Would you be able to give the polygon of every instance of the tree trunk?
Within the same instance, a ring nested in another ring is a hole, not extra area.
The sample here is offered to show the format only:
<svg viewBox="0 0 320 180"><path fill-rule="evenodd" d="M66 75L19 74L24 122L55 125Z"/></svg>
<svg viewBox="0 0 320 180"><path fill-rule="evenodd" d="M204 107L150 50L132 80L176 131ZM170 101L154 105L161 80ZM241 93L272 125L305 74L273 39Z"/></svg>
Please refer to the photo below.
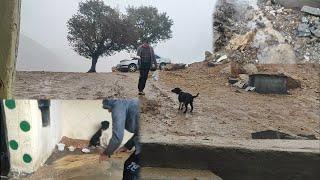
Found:
<svg viewBox="0 0 320 180"><path fill-rule="evenodd" d="M12 98L12 91L14 83L15 78L15 74L16 60L18 53L18 45L20 26L20 14L21 0L0 0L0 42L0 99L5 99Z"/></svg>
<svg viewBox="0 0 320 180"><path fill-rule="evenodd" d="M92 64L90 70L89 69L88 73L95 73L96 71L96 66L98 59L98 57L92 57Z"/></svg>

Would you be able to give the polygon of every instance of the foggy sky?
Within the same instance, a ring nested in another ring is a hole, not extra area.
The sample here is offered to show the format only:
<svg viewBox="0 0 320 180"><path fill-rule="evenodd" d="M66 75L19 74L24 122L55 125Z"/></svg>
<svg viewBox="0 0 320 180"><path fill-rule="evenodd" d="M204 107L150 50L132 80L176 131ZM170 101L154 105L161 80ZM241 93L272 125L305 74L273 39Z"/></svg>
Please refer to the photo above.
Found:
<svg viewBox="0 0 320 180"><path fill-rule="evenodd" d="M204 51L208 50L212 50L212 14L216 0L202 0L198 1L194 0L105 0L106 4L118 8L124 12L127 6L151 5L157 7L160 12L166 12L173 19L174 23L172 28L173 32L173 38L160 44L155 47L156 54L169 58L176 62L191 63L191 62L203 60ZM83 0L22 0L21 33L31 39L42 45L61 58L55 62L48 63L44 68L40 69L32 63L28 63L21 55L18 59L18 70L28 70L65 71L84 72L88 70L90 65L90 61L76 54L68 44L67 38L67 30L66 23L78 9L78 3ZM104 72L110 71L112 66L116 64L121 60L131 56L124 53L120 53L114 56L101 58L97 65L97 71ZM50 63L65 64L60 67L51 68ZM22 62L29 66L19 66ZM45 61L38 60L40 64Z"/></svg>

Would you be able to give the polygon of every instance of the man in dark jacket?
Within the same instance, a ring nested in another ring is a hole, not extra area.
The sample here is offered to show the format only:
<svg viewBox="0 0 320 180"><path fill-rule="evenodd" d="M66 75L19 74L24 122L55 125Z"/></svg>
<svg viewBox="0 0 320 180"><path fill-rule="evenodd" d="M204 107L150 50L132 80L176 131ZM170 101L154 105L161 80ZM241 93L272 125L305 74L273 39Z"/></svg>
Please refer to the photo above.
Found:
<svg viewBox="0 0 320 180"><path fill-rule="evenodd" d="M135 151L127 160L124 165L123 180L133 180L138 179L139 175L140 165L140 159L141 147L139 143L139 125L140 109L139 100L135 99L123 100L117 99L109 99L103 101L103 108L107 109L111 112L112 116L112 136L106 150L100 154L99 162L104 161L111 157L111 156L120 146L123 140L125 129L129 132L134 134L132 138L123 146L125 147L120 148L119 151L125 151L130 150L135 146Z"/></svg>
<svg viewBox="0 0 320 180"><path fill-rule="evenodd" d="M137 50L137 56L141 57L140 58L139 63L140 75L138 87L139 93L139 95L145 95L144 90L148 76L149 72L152 67L156 68L157 66L157 64L153 48L146 42L144 42L143 45L139 46Z"/></svg>

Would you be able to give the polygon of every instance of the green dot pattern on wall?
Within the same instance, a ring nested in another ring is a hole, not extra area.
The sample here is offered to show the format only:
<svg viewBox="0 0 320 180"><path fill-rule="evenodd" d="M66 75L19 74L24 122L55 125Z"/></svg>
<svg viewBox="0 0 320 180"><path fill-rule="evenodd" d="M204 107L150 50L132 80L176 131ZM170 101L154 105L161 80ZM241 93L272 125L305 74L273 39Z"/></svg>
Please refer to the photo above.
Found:
<svg viewBox="0 0 320 180"><path fill-rule="evenodd" d="M17 141L13 140L12 139L9 143L10 148L14 150L17 150L19 146Z"/></svg>
<svg viewBox="0 0 320 180"><path fill-rule="evenodd" d="M11 109L15 109L16 108L16 104L14 100L5 100L5 104L7 108Z"/></svg>
<svg viewBox="0 0 320 180"><path fill-rule="evenodd" d="M22 131L27 132L31 129L31 126L30 125L27 121L23 121L20 123L20 127Z"/></svg>
<svg viewBox="0 0 320 180"><path fill-rule="evenodd" d="M24 154L23 157L23 161L26 163L30 163L32 161L32 157L28 154Z"/></svg>

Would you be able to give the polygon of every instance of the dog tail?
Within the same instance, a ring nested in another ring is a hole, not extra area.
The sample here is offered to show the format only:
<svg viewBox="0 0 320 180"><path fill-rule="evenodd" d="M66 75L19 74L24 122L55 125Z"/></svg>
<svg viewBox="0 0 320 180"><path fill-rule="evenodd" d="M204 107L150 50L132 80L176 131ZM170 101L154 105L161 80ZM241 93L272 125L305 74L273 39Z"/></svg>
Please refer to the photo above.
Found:
<svg viewBox="0 0 320 180"><path fill-rule="evenodd" d="M199 96L199 92L196 96L193 96L193 98L197 98Z"/></svg>

